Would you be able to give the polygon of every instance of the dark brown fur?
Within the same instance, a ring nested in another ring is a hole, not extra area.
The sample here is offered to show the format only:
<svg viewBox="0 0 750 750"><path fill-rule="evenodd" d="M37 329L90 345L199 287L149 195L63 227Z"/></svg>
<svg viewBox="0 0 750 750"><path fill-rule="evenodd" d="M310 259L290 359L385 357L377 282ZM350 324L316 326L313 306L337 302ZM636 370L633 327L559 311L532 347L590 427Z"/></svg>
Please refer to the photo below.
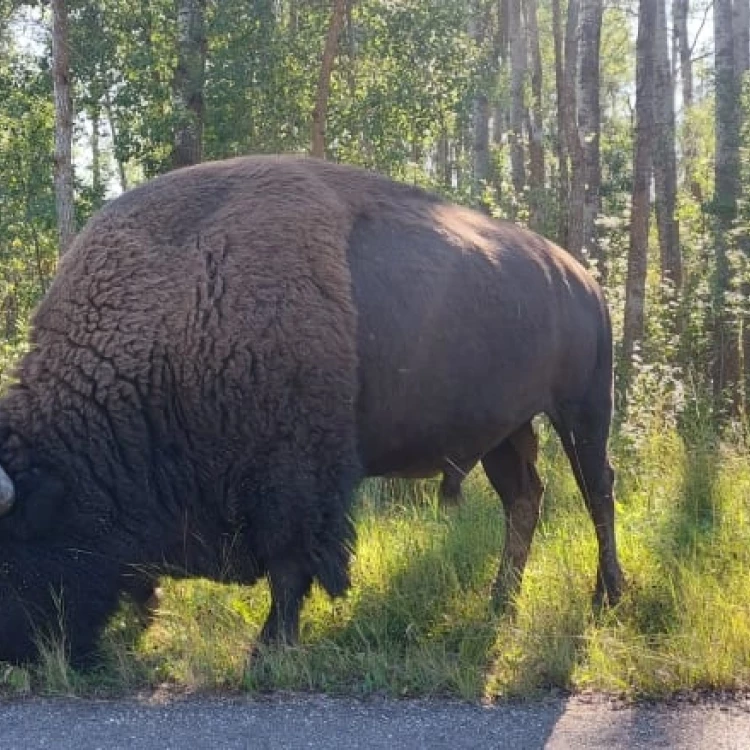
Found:
<svg viewBox="0 0 750 750"><path fill-rule="evenodd" d="M76 240L33 321L32 350L19 365L19 383L0 403L0 464L16 485L16 505L0 527L0 658L21 659L34 655L29 620L43 629L56 621L48 585L64 590L66 630L74 655L88 653L121 590L143 599L163 571L247 582L268 575L274 600L262 637L295 639L301 602L315 578L334 596L346 591L352 530L348 515L354 488L363 475L422 475L481 462L505 504L508 533L495 593L499 600L515 589L523 569L542 498L531 417L546 411L561 434L595 522L601 550L597 592L616 600L622 583L614 542L611 471L605 452L611 412L611 337L606 308L597 284L566 253L535 235L360 170L294 157L264 157L207 164L172 173L123 195L94 217ZM43 574L26 572L38 556ZM89 592L86 571L95 570Z"/></svg>

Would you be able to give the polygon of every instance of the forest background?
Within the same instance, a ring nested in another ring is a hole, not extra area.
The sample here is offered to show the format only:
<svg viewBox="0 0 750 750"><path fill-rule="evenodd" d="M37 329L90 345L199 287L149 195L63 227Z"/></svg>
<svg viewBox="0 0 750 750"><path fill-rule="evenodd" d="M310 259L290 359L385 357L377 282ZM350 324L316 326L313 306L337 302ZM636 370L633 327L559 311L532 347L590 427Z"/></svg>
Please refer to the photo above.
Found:
<svg viewBox="0 0 750 750"><path fill-rule="evenodd" d="M499 623L484 608L484 578L501 537L495 502L479 477L470 479L467 504L449 518L435 507L431 483L388 485L389 507L382 508L382 483L367 485L360 512L359 594L340 613L331 633L313 616L302 654L273 657L265 676L249 675L228 652L261 615L263 595L172 585L163 616L145 640L131 636L127 615L111 642L119 685L165 677L188 683L320 687L356 684L398 692L511 693L552 685L657 693L695 687L742 687L750 684L750 532L747 404L750 386L750 0L57 0L27 3L0 0L0 386L26 345L29 315L52 279L58 258L83 224L106 200L156 174L200 161L250 153L298 152L369 167L491 214L523 223L562 245L591 269L605 288L615 325L617 358L615 448L624 557L633 586L624 604L603 623L583 614L593 553L581 509L555 444L541 424L548 491L541 533L516 621ZM228 617L227 632L213 640L199 627L205 595ZM70 686L71 673L52 658L42 684ZM34 673L12 671L3 678L13 690L30 690ZM457 603L438 623L432 597Z"/></svg>

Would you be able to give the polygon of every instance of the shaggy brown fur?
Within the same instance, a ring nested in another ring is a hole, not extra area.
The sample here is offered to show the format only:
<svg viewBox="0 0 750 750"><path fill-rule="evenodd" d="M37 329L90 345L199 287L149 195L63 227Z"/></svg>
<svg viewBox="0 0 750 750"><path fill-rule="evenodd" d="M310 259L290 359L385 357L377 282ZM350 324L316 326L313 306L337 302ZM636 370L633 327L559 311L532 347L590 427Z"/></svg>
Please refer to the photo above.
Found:
<svg viewBox="0 0 750 750"><path fill-rule="evenodd" d="M599 596L619 597L621 576L614 543L611 475L605 452L611 409L611 338L605 304L594 281L564 252L533 234L442 202L433 196L360 170L295 157L251 157L178 170L131 191L104 208L79 235L33 320L32 349L19 365L19 384L0 402L0 464L15 485L15 508L0 523L0 658L20 660L34 656L33 631L58 622L50 586L64 595L63 624L74 656L88 655L121 590L145 600L157 575L167 572L249 582L267 574L272 586L272 609L262 635L267 640L296 638L301 603L315 578L334 596L346 591L352 530L348 514L354 489L363 474L423 475L481 461L503 500L509 527L495 594L500 600L519 582L542 498L531 417L546 411L559 430L594 518L600 543Z"/></svg>

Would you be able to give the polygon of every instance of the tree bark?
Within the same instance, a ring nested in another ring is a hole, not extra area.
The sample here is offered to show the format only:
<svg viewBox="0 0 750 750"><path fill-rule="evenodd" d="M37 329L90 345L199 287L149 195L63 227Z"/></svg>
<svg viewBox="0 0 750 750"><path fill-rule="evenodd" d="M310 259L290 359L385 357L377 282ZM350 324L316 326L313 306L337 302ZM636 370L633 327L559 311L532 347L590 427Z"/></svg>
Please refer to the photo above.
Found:
<svg viewBox="0 0 750 750"><path fill-rule="evenodd" d="M750 69L750 0L734 0L733 7L734 48L735 73L738 87L741 88L743 78ZM746 415L750 396L750 310L748 310L748 300L750 300L750 281L743 281L741 288L742 297L745 302L743 312L742 327L741 356L743 375L743 390L742 413ZM746 231L737 234L738 248L745 258L745 264L750 263L750 238ZM741 121L738 127L746 129L747 123L743 120L744 114L740 107L739 116Z"/></svg>
<svg viewBox="0 0 750 750"><path fill-rule="evenodd" d="M691 46L688 33L689 0L672 0L673 4L674 34L676 38L680 64L680 75L683 105L686 109L693 104L693 83Z"/></svg>
<svg viewBox="0 0 750 750"><path fill-rule="evenodd" d="M207 46L205 28L205 18L206 0L179 0L177 11L178 59L174 80L174 105L177 122L175 127L172 166L177 168L199 163L202 159L202 143L204 116L204 87Z"/></svg>
<svg viewBox="0 0 750 750"><path fill-rule="evenodd" d="M524 103L524 81L526 70L526 46L522 31L521 14L521 0L509 0L508 7L508 32L510 39L511 77L511 97L509 137L511 161L511 174L513 186L518 200L522 198L526 185L523 137Z"/></svg>
<svg viewBox="0 0 750 750"><path fill-rule="evenodd" d="M715 186L713 204L715 215L716 273L714 284L714 316L713 389L715 405L719 414L723 414L727 396L735 411L739 406L739 350L736 323L726 307L726 298L733 280L728 255L728 237L737 214L737 200L740 188L739 136L740 117L738 81L736 74L732 0L714 0L715 84Z"/></svg>
<svg viewBox="0 0 750 750"><path fill-rule="evenodd" d="M480 89L475 92L472 105L472 122L473 130L472 153L473 169L472 192L475 200L485 209L482 198L485 187L490 179L489 120L489 101L486 92ZM475 0L471 5L471 16L469 22L469 34L480 49L484 46L486 38L486 21L482 8L482 3Z"/></svg>
<svg viewBox="0 0 750 750"><path fill-rule="evenodd" d="M560 6L560 0L552 0L552 13L554 48L555 64L555 79L557 104L556 109L556 122L557 130L555 140L555 148L558 166L558 217L557 242L563 247L567 247L567 223L569 182L567 153L566 144L566 130L564 101L565 93L563 47L563 41Z"/></svg>
<svg viewBox="0 0 750 750"><path fill-rule="evenodd" d="M545 223L545 170L543 136L543 76L537 15L537 0L526 0L526 22L530 62L531 60L531 109L529 133L529 156L530 172L529 176L530 198L530 227L537 231L543 230Z"/></svg>
<svg viewBox="0 0 750 750"><path fill-rule="evenodd" d="M436 169L437 177L444 188L448 189L452 187L452 168L450 160L450 143L447 130L444 125L442 131L437 143L436 156Z"/></svg>
<svg viewBox="0 0 750 750"><path fill-rule="evenodd" d="M52 39L53 77L55 108L55 137L54 176L59 244L59 251L61 255L67 250L75 235L74 182L72 159L72 101L70 81L70 68L68 18L66 0L52 0Z"/></svg>
<svg viewBox="0 0 750 750"><path fill-rule="evenodd" d="M567 250L579 260L583 262L585 181L583 148L579 139L577 120L577 93L576 88L578 57L578 38L579 0L569 0L564 45L564 79L563 106L567 147L570 158L570 180L567 233Z"/></svg>
<svg viewBox="0 0 750 750"><path fill-rule="evenodd" d="M733 14L734 46L736 73L739 78L750 69L750 0L733 0Z"/></svg>
<svg viewBox="0 0 750 750"><path fill-rule="evenodd" d="M119 142L119 133L113 106L109 94L109 92L105 91L104 98L104 104L114 149L114 155L117 166L120 186L123 193L128 189L128 183L125 165L120 157L118 148Z"/></svg>
<svg viewBox="0 0 750 750"><path fill-rule="evenodd" d="M311 155L323 159L325 155L325 131L330 89L330 81L339 38L345 17L347 0L334 0L330 23L325 43L318 82L316 98L312 118Z"/></svg>
<svg viewBox="0 0 750 750"><path fill-rule="evenodd" d="M657 8L655 51L654 135L655 139L654 157L655 203L660 251L661 282L679 292L682 286L682 260L679 242L679 229L675 218L677 181L675 138L674 90L669 57L669 40L666 11L666 0L655 0Z"/></svg>
<svg viewBox="0 0 750 750"><path fill-rule="evenodd" d="M580 8L580 49L578 127L578 135L583 157L584 196L583 213L583 244L590 258L595 261L602 278L606 277L605 261L598 241L596 221L601 209L600 204L601 171L600 150L601 113L600 108L600 55L602 16L602 0L582 0Z"/></svg>
<svg viewBox="0 0 750 750"><path fill-rule="evenodd" d="M696 140L697 138L691 118L691 109L693 105L693 84L692 51L691 44L688 34L688 18L690 7L690 0L673 0L673 17L674 33L679 64L684 122L682 130L682 161L685 183L688 187L692 196L699 204L703 204L703 196L701 186L695 178L695 167L697 156Z"/></svg>
<svg viewBox="0 0 750 750"><path fill-rule="evenodd" d="M91 110L90 116L92 128L91 146L92 170L92 191L95 202L95 208L99 208L103 202L104 190L102 179L101 160L100 137L100 111L98 106L93 106Z"/></svg>
<svg viewBox="0 0 750 750"><path fill-rule="evenodd" d="M652 150L654 95L654 69L656 6L655 0L640 0L636 52L636 118L630 236L624 317L623 346L622 358L625 394L630 383L636 347L643 341L645 314L645 297L648 251L648 238L650 205L649 190L652 166Z"/></svg>

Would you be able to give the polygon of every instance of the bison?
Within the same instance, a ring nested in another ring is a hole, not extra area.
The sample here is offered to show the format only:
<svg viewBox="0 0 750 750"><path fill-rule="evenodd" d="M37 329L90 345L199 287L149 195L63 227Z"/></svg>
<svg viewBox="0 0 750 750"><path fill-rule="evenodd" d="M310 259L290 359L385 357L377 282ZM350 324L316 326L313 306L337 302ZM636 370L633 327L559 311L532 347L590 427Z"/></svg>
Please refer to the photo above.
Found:
<svg viewBox="0 0 750 750"><path fill-rule="evenodd" d="M616 555L612 470L606 453L612 408L612 340L607 308L598 284L568 253L529 231L444 201L429 193L359 169L301 157L243 157L174 171L117 197L90 220L61 261L53 284L33 316L30 351L19 361L15 381L0 402L0 660L20 662L35 658L39 634L63 631L73 661L88 660L122 593L146 601L160 575L197 576L247 583L268 577L273 601L260 637L264 642L295 641L302 602L316 579L332 597L345 593L354 534L350 511L357 483L365 476L417 476L464 471L479 461L503 503L507 531L493 597L500 602L519 587L544 491L535 466L537 443L531 419L545 412L558 432L593 521L599 547L596 598L614 603L620 596L624 578Z"/></svg>

